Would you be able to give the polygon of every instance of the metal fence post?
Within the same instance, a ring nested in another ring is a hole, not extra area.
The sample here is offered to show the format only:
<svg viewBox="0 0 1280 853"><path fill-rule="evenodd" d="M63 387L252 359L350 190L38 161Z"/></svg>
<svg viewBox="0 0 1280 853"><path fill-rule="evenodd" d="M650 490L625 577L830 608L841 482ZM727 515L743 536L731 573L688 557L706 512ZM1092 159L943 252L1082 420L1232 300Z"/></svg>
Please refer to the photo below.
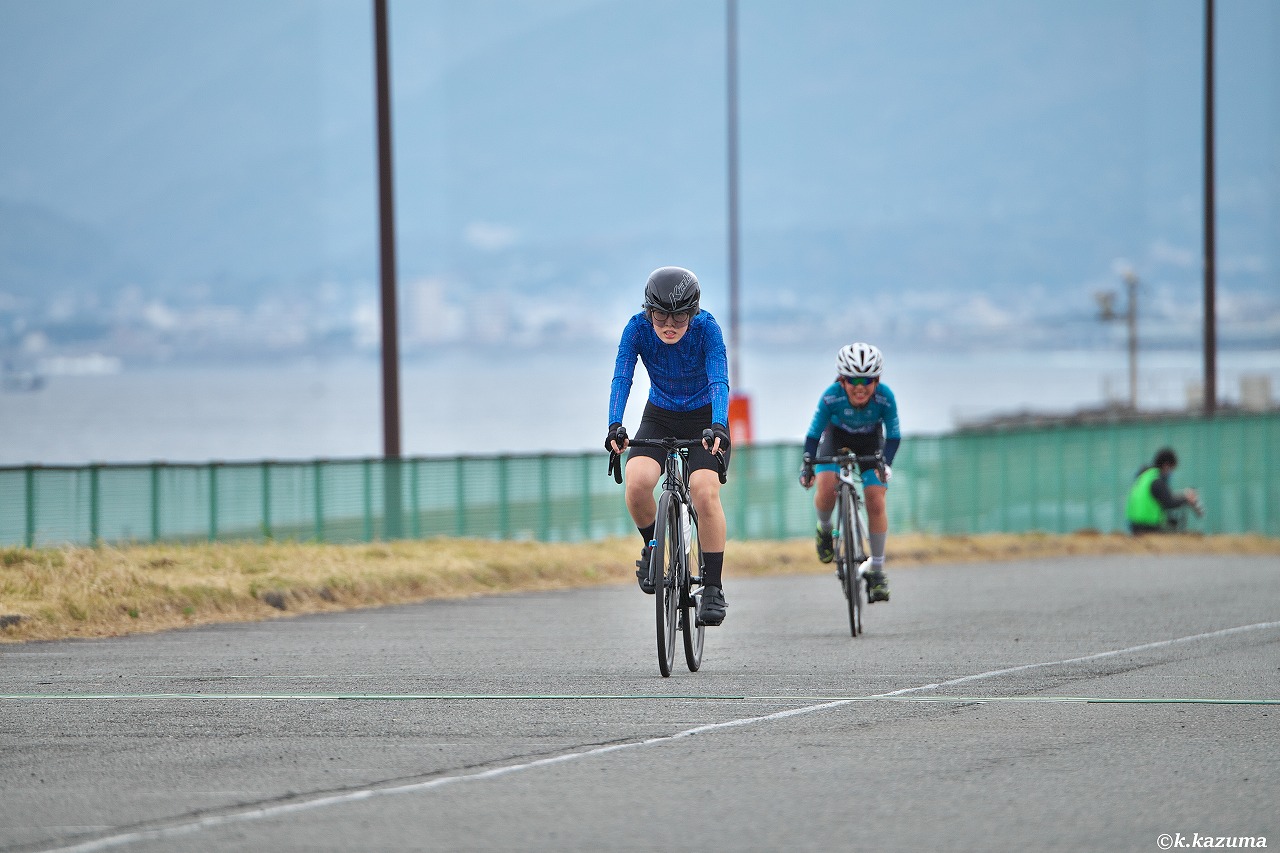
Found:
<svg viewBox="0 0 1280 853"><path fill-rule="evenodd" d="M159 463L153 462L150 467L151 539L153 543L158 542L160 538L160 488Z"/></svg>
<svg viewBox="0 0 1280 853"><path fill-rule="evenodd" d="M508 497L508 467L509 457L501 454L498 458L498 482L499 538L504 540L509 538Z"/></svg>
<svg viewBox="0 0 1280 853"><path fill-rule="evenodd" d="M589 540L591 535L592 514L591 510L592 500L592 486L590 476L590 468L591 456L583 452L579 457L582 471L581 508L582 534L584 540Z"/></svg>
<svg viewBox="0 0 1280 853"><path fill-rule="evenodd" d="M1260 487L1259 491L1261 503L1260 512L1261 532L1269 536L1280 535L1280 520L1272 512L1272 493L1277 479L1269 474L1273 471L1274 449L1275 442L1280 440L1280 420L1269 423L1271 435L1263 434L1261 445Z"/></svg>
<svg viewBox="0 0 1280 853"><path fill-rule="evenodd" d="M1010 493L1008 458L1010 447L1010 440L1007 434L1001 433L996 449L997 455L998 473L1000 484L999 509L1000 527L1002 531L1007 532L1009 527L1009 511L1011 502Z"/></svg>
<svg viewBox="0 0 1280 853"><path fill-rule="evenodd" d="M788 482L786 467L786 447L776 444L773 448L775 479L775 492L774 496L775 508L775 519L774 539L780 539L785 538L787 533L787 514L786 509Z"/></svg>
<svg viewBox="0 0 1280 853"><path fill-rule="evenodd" d="M271 478L270 474L271 464L270 460L264 460L261 467L262 503L261 521L264 538L268 540L273 539L272 528L271 505Z"/></svg>
<svg viewBox="0 0 1280 853"><path fill-rule="evenodd" d="M101 465L95 463L90 466L89 472L90 480L90 516L89 520L90 532L90 542L91 546L98 546L100 539L100 477Z"/></svg>
<svg viewBox="0 0 1280 853"><path fill-rule="evenodd" d="M27 465L24 473L25 489L25 543L27 548L33 548L35 543L36 521L35 466Z"/></svg>
<svg viewBox="0 0 1280 853"><path fill-rule="evenodd" d="M219 463L213 462L208 466L209 476L209 532L208 539L212 542L218 539L218 505L217 474Z"/></svg>
<svg viewBox="0 0 1280 853"><path fill-rule="evenodd" d="M1067 467L1065 456L1066 438L1066 431L1061 427L1056 427L1054 431L1057 447L1056 459L1058 470L1058 533L1067 533L1067 489L1066 485Z"/></svg>
<svg viewBox="0 0 1280 853"><path fill-rule="evenodd" d="M465 457L460 456L455 459L455 500L456 536L465 537L467 533L466 515L465 462Z"/></svg>
<svg viewBox="0 0 1280 853"><path fill-rule="evenodd" d="M373 541L373 509L372 486L372 461L366 458L362 463L363 510L364 520L363 533L364 541L368 542Z"/></svg>
<svg viewBox="0 0 1280 853"><path fill-rule="evenodd" d="M421 468L421 460L411 460L410 464L410 483L411 521L410 528L412 537L416 539L421 537L420 485L419 480Z"/></svg>
<svg viewBox="0 0 1280 853"><path fill-rule="evenodd" d="M550 455L543 453L540 458L540 505L539 524L540 528L539 541L550 542L551 519Z"/></svg>
<svg viewBox="0 0 1280 853"><path fill-rule="evenodd" d="M314 465L314 534L316 543L321 543L325 541L324 509L323 476L324 464L322 460L315 460Z"/></svg>

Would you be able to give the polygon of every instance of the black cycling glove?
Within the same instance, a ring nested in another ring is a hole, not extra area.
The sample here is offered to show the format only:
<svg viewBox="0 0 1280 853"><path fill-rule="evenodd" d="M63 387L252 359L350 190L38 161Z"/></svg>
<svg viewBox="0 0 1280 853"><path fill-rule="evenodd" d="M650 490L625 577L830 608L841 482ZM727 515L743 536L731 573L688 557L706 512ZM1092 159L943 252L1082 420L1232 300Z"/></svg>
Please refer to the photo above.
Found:
<svg viewBox="0 0 1280 853"><path fill-rule="evenodd" d="M720 452L727 452L730 448L730 437L727 427L717 423L713 423L710 428L703 430L703 442L706 449L710 450L714 443L715 439L720 439Z"/></svg>
<svg viewBox="0 0 1280 853"><path fill-rule="evenodd" d="M803 459L799 480L800 485L807 489L812 486L815 478L814 468L811 455L805 452Z"/></svg>
<svg viewBox="0 0 1280 853"><path fill-rule="evenodd" d="M627 431L623 425L619 423L614 423L609 426L608 433L604 443L605 449L611 452L620 452L614 450L613 444L616 443L619 447L623 446L628 437Z"/></svg>

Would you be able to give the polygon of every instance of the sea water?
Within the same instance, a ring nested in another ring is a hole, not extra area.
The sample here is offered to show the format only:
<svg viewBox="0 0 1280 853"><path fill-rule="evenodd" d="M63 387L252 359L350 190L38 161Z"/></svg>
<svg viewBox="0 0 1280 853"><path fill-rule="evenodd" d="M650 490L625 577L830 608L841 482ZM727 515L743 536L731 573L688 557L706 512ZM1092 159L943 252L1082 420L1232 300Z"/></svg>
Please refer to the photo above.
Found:
<svg viewBox="0 0 1280 853"><path fill-rule="evenodd" d="M373 358L274 364L129 369L110 375L51 375L37 391L0 393L0 465L117 463L150 461L191 462L379 456L383 453L382 384L379 360ZM602 447L614 353L604 345L567 352L544 350L516 353L457 352L405 362L400 369L401 449L404 456L584 451ZM1126 354L1091 350L1087 352L886 352L885 382L897 396L904 435L938 434L993 414L1029 411L1062 413L1128 399ZM749 396L755 442L801 441L821 391L834 378L833 351L794 347L772 352L743 352L739 390ZM1158 352L1140 354L1139 405L1149 409L1183 409L1204 371L1199 352ZM1265 375L1280 395L1280 352L1222 352L1218 358L1219 397L1238 400L1241 376ZM638 367L625 422L634 431L649 387L642 367Z"/></svg>

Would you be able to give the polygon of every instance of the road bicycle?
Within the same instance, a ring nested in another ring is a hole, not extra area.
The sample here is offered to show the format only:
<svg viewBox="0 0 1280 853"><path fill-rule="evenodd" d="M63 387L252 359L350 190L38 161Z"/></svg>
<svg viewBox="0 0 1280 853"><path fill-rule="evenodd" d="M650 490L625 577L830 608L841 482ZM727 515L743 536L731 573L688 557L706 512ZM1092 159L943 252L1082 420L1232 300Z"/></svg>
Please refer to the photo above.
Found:
<svg viewBox="0 0 1280 853"><path fill-rule="evenodd" d="M835 455L812 458L812 464L836 464L840 466L837 476L837 502L833 533L833 542L837 572L846 599L851 635L856 638L863 633L863 608L866 602L865 564L869 557L867 529L861 489L860 467L882 468L884 463L883 454L857 455L845 448Z"/></svg>
<svg viewBox="0 0 1280 853"><path fill-rule="evenodd" d="M630 446L659 448L666 451L665 474L658 503L654 538L650 543L649 579L654 588L658 663L662 677L669 677L675 662L676 633L681 632L686 663L690 672L698 671L702 660L705 627L697 617L702 585L702 557L699 545L697 513L688 491L688 453L690 448L701 446L704 439L646 439L632 438ZM618 484L622 482L621 454L610 453L610 471ZM721 483L726 479L723 454L717 454Z"/></svg>

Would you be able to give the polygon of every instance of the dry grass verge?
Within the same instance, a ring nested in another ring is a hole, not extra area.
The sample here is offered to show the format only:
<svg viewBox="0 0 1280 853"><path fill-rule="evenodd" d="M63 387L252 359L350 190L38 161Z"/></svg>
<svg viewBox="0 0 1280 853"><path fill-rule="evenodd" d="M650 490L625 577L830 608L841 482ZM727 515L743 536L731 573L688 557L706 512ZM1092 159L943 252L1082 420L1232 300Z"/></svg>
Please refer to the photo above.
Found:
<svg viewBox="0 0 1280 853"><path fill-rule="evenodd" d="M0 548L0 642L115 636L221 622L254 621L289 615L507 592L558 589L634 581L635 537L596 543L554 544L447 539L351 545L217 543L213 544L49 549ZM1066 555L1180 553L1280 555L1280 540L1256 536L1169 536L1134 539L1126 536L1080 533L1066 536L1041 534L938 537L921 535L890 537L890 559L895 567L921 563L1021 559ZM829 572L815 559L809 539L778 542L731 542L726 560L728 576Z"/></svg>

